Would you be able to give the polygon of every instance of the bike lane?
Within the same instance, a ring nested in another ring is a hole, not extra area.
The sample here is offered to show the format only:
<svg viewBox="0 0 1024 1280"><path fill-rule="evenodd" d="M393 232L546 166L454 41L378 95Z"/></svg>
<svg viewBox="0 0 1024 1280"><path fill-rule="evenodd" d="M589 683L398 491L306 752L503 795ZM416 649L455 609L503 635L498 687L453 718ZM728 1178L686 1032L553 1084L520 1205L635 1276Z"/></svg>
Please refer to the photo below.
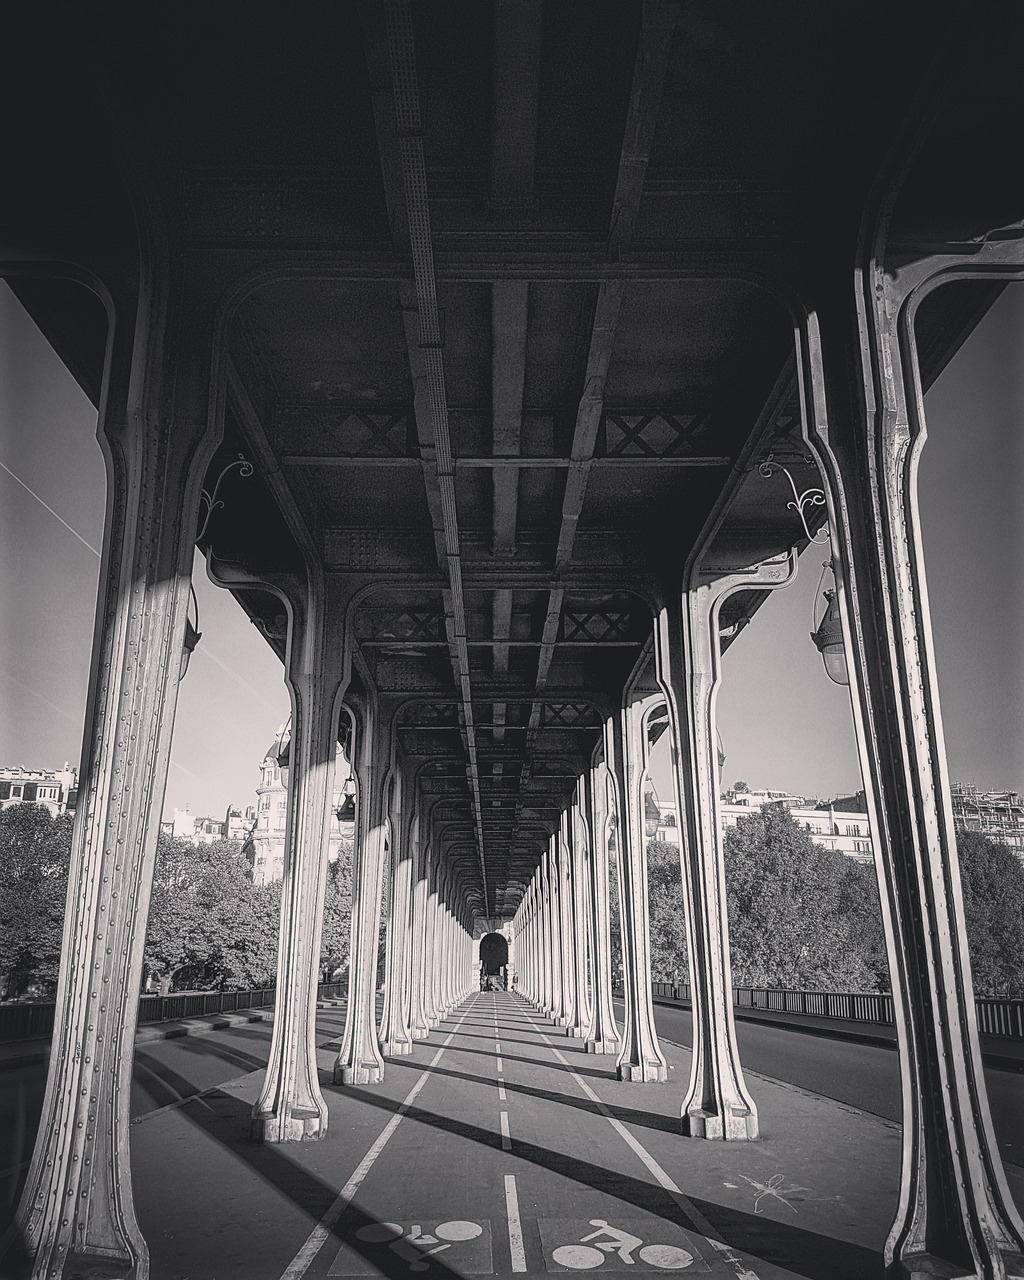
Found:
<svg viewBox="0 0 1024 1280"><path fill-rule="evenodd" d="M591 1058L518 999L505 993L475 995L410 1058L389 1061L389 1079L402 1070L411 1089L399 1107L375 1090L343 1089L345 1098L376 1105L393 1129L355 1185L352 1179L281 1275L282 1280L362 1275L419 1276L542 1274L586 1270L699 1274L753 1280L777 1280L792 1273L739 1256L679 1192L638 1141L628 1135L591 1086L620 1090L609 1058ZM646 1110L622 1113L642 1126L652 1122ZM424 1050L439 1045L423 1067Z"/></svg>

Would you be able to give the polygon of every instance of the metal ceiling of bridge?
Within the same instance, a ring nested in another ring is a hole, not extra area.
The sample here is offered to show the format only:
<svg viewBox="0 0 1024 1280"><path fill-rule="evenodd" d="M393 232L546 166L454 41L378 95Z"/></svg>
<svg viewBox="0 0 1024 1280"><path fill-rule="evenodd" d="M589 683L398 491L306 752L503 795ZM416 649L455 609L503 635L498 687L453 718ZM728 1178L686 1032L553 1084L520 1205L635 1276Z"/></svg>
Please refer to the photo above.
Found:
<svg viewBox="0 0 1024 1280"><path fill-rule="evenodd" d="M367 585L351 618L358 677L367 688L408 700L397 722L402 750L425 765L423 788L442 799L449 847L474 854L487 917L510 915L625 683L650 660L651 604L678 583L684 559L698 543L750 564L800 542L783 477L756 475L766 453L801 459L788 290L860 207L918 83L908 74L876 96L863 91L881 22L894 42L914 19L885 7L724 5L715 0L363 2L312 9L303 20L272 6L187 6L120 17L115 39L95 40L108 95L186 274L209 291L233 290L226 333L227 435L210 475L243 450L259 464L253 483L231 476L203 549L259 567L311 550L328 574L357 576ZM253 592L237 594L282 652L277 609ZM730 601L723 618L752 614L761 597L750 591ZM935 34L912 28L919 64Z"/></svg>

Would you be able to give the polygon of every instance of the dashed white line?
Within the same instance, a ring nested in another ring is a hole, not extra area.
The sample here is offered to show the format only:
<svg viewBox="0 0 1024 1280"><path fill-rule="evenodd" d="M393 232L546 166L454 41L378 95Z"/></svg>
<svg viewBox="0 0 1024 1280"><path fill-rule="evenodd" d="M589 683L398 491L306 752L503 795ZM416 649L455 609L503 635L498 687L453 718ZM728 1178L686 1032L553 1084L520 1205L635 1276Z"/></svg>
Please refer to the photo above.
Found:
<svg viewBox="0 0 1024 1280"><path fill-rule="evenodd" d="M498 1082L498 1092L500 1101L506 1101L506 1095L504 1081L500 1076Z"/></svg>
<svg viewBox="0 0 1024 1280"><path fill-rule="evenodd" d="M497 1070L499 1074L503 1073L503 1064L502 1060L499 1056L496 1060L497 1066Z"/></svg>
<svg viewBox="0 0 1024 1280"><path fill-rule="evenodd" d="M520 1217L515 1175L505 1175L504 1180L510 1249L513 1272L527 1272L523 1232Z"/></svg>
<svg viewBox="0 0 1024 1280"><path fill-rule="evenodd" d="M467 1013L467 1009L408 1093L396 1112L370 1148L350 1178L281 1276L281 1280L300 1280L332 1233L332 1229L357 1192L379 1156L430 1076L431 1070L437 1064L458 1031Z"/></svg>
<svg viewBox="0 0 1024 1280"><path fill-rule="evenodd" d="M502 1051L500 1041L496 1041L495 1048L495 1052L500 1056Z"/></svg>
<svg viewBox="0 0 1024 1280"><path fill-rule="evenodd" d="M506 1151L510 1151L512 1146L509 1128L508 1112L502 1111L500 1114L500 1121L502 1149Z"/></svg>
<svg viewBox="0 0 1024 1280"><path fill-rule="evenodd" d="M613 1115L605 1104L584 1079L575 1071L561 1052L543 1031L534 1024L537 1031L556 1057L574 1079L581 1090L593 1103L619 1135L641 1160L657 1181L662 1186L714 1249L723 1256L723 1260L734 1266L737 1280L759 1280L757 1274L747 1268L743 1262L721 1238L715 1228L682 1192L674 1181L632 1133Z"/></svg>

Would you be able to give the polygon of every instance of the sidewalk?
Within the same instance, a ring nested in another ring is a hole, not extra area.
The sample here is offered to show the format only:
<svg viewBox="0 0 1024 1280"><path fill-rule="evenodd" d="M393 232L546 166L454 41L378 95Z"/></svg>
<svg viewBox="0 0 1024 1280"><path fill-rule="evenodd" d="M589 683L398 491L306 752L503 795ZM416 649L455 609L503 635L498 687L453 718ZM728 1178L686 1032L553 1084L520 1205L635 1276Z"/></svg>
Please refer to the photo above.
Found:
<svg viewBox="0 0 1024 1280"><path fill-rule="evenodd" d="M273 1020L273 1006L198 1017L143 1024L137 1028L135 1043L139 1045L149 1042L189 1036L201 1036L232 1027ZM7 1066L18 1066L48 1061L51 1041L50 1037L22 1040L0 1044L0 1070ZM317 1009L331 1009L345 1007L346 1001L340 997L317 1001Z"/></svg>
<svg viewBox="0 0 1024 1280"><path fill-rule="evenodd" d="M884 1024L873 1024L855 1020L819 1017L794 1013L734 1007L735 1020L776 1026L799 1033L896 1049L896 1029ZM1024 1041L1008 1038L981 1035L981 1044L983 1064L1003 1070L1024 1072ZM662 996L653 996L654 1003L690 1011L690 1002Z"/></svg>

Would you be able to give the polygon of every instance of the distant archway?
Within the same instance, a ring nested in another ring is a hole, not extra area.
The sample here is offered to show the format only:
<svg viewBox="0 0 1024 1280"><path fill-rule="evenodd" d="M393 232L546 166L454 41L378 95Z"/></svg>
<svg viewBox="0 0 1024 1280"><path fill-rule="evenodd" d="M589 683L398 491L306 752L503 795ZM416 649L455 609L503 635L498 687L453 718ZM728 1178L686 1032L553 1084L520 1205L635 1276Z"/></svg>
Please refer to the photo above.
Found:
<svg viewBox="0 0 1024 1280"><path fill-rule="evenodd" d="M508 941L502 933L493 932L482 937L480 941L480 959L484 974L488 976L496 976L508 963Z"/></svg>

